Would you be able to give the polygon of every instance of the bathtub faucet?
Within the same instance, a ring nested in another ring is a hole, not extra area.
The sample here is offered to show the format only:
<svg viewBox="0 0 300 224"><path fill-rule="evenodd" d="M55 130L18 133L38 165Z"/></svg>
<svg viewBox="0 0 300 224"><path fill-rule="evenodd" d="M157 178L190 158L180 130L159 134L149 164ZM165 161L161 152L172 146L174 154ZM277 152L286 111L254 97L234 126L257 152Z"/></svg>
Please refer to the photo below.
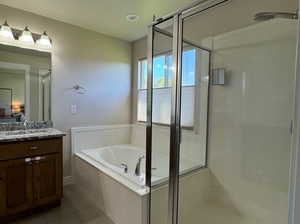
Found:
<svg viewBox="0 0 300 224"><path fill-rule="evenodd" d="M122 163L121 166L124 170L124 173L128 173L128 165L124 163Z"/></svg>
<svg viewBox="0 0 300 224"><path fill-rule="evenodd" d="M144 154L143 156L140 156L136 165L135 172L135 176L141 176L141 165L142 159L146 158L145 157Z"/></svg>

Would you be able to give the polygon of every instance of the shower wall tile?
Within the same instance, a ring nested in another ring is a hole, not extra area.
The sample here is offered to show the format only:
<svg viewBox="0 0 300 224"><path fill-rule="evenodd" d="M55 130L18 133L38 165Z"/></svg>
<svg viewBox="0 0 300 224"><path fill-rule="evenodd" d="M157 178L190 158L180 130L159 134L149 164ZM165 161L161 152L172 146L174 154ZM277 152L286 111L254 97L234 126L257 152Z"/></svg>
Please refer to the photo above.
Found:
<svg viewBox="0 0 300 224"><path fill-rule="evenodd" d="M213 68L221 67L226 69L227 82L226 86L213 86L211 93L211 109L209 147L209 166L216 179L228 194L234 205L240 212L242 216L256 221L256 223L273 224L286 223L288 218L288 197L290 154L290 125L292 117L293 100L296 35L296 21L279 19L258 24L215 37L214 41Z"/></svg>

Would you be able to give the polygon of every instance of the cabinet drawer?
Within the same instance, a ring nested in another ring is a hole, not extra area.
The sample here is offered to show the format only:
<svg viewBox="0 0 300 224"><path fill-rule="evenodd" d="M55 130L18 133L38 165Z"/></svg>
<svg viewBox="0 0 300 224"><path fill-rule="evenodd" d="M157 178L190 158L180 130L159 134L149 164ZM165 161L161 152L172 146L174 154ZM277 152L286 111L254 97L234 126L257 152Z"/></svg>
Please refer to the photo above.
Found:
<svg viewBox="0 0 300 224"><path fill-rule="evenodd" d="M62 151L62 138L54 138L52 139L33 141L16 142L10 143L4 143L0 144L0 161L12 159L28 157L35 156L43 154L46 154L60 152Z"/></svg>

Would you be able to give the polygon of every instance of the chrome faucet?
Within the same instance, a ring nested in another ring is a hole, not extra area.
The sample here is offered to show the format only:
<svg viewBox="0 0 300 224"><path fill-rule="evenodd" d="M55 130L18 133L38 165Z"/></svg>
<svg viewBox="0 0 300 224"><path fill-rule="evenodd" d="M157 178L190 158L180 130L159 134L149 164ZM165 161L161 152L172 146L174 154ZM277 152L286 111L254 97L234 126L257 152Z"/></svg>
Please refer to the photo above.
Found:
<svg viewBox="0 0 300 224"><path fill-rule="evenodd" d="M128 173L128 165L126 163L122 163L121 166L124 170L124 173Z"/></svg>
<svg viewBox="0 0 300 224"><path fill-rule="evenodd" d="M20 120L22 123L25 130L29 127L28 126L29 122L23 114L22 114L20 118Z"/></svg>
<svg viewBox="0 0 300 224"><path fill-rule="evenodd" d="M135 176L141 176L141 165L142 159L146 158L145 157L144 154L142 157L141 155L138 159L138 161L136 165L135 172Z"/></svg>

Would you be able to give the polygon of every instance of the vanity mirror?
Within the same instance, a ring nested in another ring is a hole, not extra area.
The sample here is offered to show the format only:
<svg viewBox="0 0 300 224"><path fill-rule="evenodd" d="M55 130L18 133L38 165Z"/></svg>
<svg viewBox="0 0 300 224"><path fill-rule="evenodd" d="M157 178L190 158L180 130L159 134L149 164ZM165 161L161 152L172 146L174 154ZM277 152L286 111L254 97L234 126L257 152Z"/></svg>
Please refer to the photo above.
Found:
<svg viewBox="0 0 300 224"><path fill-rule="evenodd" d="M0 44L0 123L6 123L17 122L26 120L35 121L51 121L51 54L48 52L39 51L12 46Z"/></svg>

